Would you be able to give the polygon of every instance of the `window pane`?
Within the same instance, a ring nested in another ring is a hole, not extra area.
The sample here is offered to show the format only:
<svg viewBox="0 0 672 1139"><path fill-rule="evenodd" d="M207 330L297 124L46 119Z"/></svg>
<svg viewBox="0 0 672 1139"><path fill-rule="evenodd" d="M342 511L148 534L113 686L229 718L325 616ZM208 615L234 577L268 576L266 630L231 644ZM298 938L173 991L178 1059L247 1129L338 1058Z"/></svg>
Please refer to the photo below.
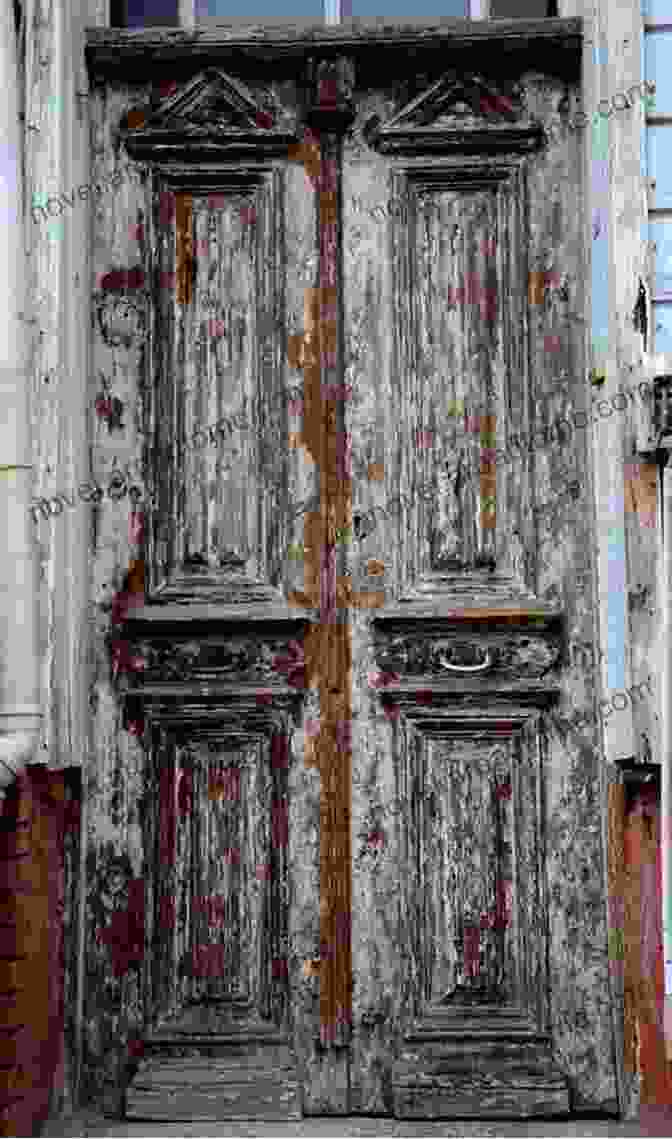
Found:
<svg viewBox="0 0 672 1139"><path fill-rule="evenodd" d="M111 0L110 13L110 26L120 28L135 28L165 26L170 27L178 26L179 22L178 9L178 0Z"/></svg>
<svg viewBox="0 0 672 1139"><path fill-rule="evenodd" d="M645 62L646 80L655 82L656 88L653 98L648 100L652 104L648 113L659 115L672 115L672 33L648 33L645 38Z"/></svg>
<svg viewBox="0 0 672 1139"><path fill-rule="evenodd" d="M350 18L363 21L410 24L417 22L438 23L443 19L468 18L468 0L420 0L412 4L407 0L342 0L342 17L345 22Z"/></svg>
<svg viewBox="0 0 672 1139"><path fill-rule="evenodd" d="M672 23L672 18L670 15L670 7L669 0L643 0L642 7L644 18L647 22L666 23Z"/></svg>
<svg viewBox="0 0 672 1139"><path fill-rule="evenodd" d="M225 24L248 26L262 22L274 25L303 23L314 24L324 24L324 0L275 0L229 0L196 0L195 20L199 23L207 23L213 21Z"/></svg>
<svg viewBox="0 0 672 1139"><path fill-rule="evenodd" d="M672 155L671 151L672 137L672 126L648 126L646 131L647 153L647 169L649 178L655 181L655 185L653 189L653 201L649 203L652 209L672 208Z"/></svg>
<svg viewBox="0 0 672 1139"><path fill-rule="evenodd" d="M656 247L655 254L655 260L654 295L658 297L666 297L672 299L672 219L670 220L651 220L649 224L649 240L655 243Z"/></svg>
<svg viewBox="0 0 672 1139"><path fill-rule="evenodd" d="M491 7L491 19L526 18L531 19L557 15L557 4L546 0L492 0Z"/></svg>
<svg viewBox="0 0 672 1139"><path fill-rule="evenodd" d="M655 327L653 347L652 349L655 354L666 353L672 353L672 305L668 304L654 304L652 307L652 313Z"/></svg>

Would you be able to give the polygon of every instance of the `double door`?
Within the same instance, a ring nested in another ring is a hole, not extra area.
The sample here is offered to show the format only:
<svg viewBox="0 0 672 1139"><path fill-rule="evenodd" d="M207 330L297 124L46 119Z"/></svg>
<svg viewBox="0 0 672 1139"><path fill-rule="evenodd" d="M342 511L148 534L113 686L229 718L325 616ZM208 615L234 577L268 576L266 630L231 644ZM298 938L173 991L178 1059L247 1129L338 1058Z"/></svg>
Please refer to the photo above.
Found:
<svg viewBox="0 0 672 1139"><path fill-rule="evenodd" d="M570 259L579 221L560 198L564 159L545 150L541 88L522 43L505 59L454 36L438 52L416 35L410 56L402 36L351 46L323 41L200 44L180 57L169 85L159 54L147 58L147 75L107 81L121 92L103 113L115 116L129 163L140 171L149 303L143 360L144 470L150 505L144 558L146 605L129 616L125 634L142 660L124 699L142 709L146 766L143 806L146 936L141 975L146 1034L145 1088L162 1045L174 1062L211 1042L243 1065L246 1048L286 1047L296 1109L306 1113L499 1114L567 1110L567 1085L550 1052L549 927L543 809L548 713L559 691L562 612L538 598L535 455L506 447L511 433L534 435L540 395L555 364L542 345L556 318L550 281L531 233L557 231ZM534 65L549 66L551 90L576 81L568 51L561 79L546 40ZM458 1058L467 1037L469 1064Z"/></svg>

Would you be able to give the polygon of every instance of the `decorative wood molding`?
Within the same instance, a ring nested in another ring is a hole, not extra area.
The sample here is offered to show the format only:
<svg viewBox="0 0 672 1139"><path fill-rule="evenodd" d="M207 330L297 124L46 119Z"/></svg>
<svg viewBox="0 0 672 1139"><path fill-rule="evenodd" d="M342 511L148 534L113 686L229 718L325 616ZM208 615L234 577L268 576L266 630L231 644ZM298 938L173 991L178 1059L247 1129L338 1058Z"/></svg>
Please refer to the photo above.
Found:
<svg viewBox="0 0 672 1139"><path fill-rule="evenodd" d="M173 634L164 638L129 642L130 651L136 660L144 662L141 670L144 685L161 684L186 681L213 682L235 679L236 683L269 682L287 690L286 677L291 677L291 687L304 687L303 656L300 644L294 640L273 638L267 635L263 639L250 636L194 638L177 642Z"/></svg>
<svg viewBox="0 0 672 1139"><path fill-rule="evenodd" d="M119 132L131 157L160 167L166 162L194 163L251 159L256 163L286 156L289 147L297 142L294 118L272 101L267 93L259 101L241 81L216 68L209 68L187 82L153 111L134 110L126 116L126 123Z"/></svg>
<svg viewBox="0 0 672 1139"><path fill-rule="evenodd" d="M263 1118L272 1102L277 1117L298 1116L296 1070L289 1043L290 954L288 904L291 895L288 838L289 718L267 710L263 735L255 733L251 721L223 759L221 743L192 722L188 737L180 736L159 716L149 729L151 777L141 811L147 844L157 852L145 877L144 977L145 1023L143 1058L125 1093L126 1115L159 1120L174 1114L177 1095L180 1111L195 1119L213 1116L212 1080L226 1082L229 1110L253 1110ZM260 1079L249 1098L234 1081L241 1068L251 1071L256 1065Z"/></svg>
<svg viewBox="0 0 672 1139"><path fill-rule="evenodd" d="M459 708L433 712L435 722L445 716L450 729L461 723L462 731L434 732L416 705L407 705L394 727L399 799L406 805L401 831L400 928L407 1027L392 1075L396 1117L496 1116L519 1110L523 1101L532 1112L565 1113L569 1107L567 1079L553 1062L550 1045L549 975L546 948L548 936L548 904L544 873L544 839L542 797L544 737L541 713L521 711L506 723L486 703L467 729ZM442 869L446 862L457 876L448 891L441 889ZM483 713L493 732L483 732Z"/></svg>
<svg viewBox="0 0 672 1139"><path fill-rule="evenodd" d="M570 79L580 78L583 29L582 19L558 19L491 21L446 20L434 25L410 26L398 23L328 27L321 25L302 26L258 24L246 28L219 26L182 30L151 29L120 31L115 29L87 28L86 58L93 82L115 75L141 82L149 68L163 67L173 74L207 66L224 66L234 52L254 67L267 69L269 65L296 74L297 59L314 53L346 54L370 67L370 59L376 59L378 68L383 58L390 73L408 66L409 49L445 67L453 65L486 74L496 67L512 72L528 67L531 52L539 69Z"/></svg>
<svg viewBox="0 0 672 1139"><path fill-rule="evenodd" d="M409 157L443 154L479 154L481 166L486 166L488 157L498 153L521 154L532 152L543 145L544 135L541 124L519 122L524 116L524 107L517 97L517 84L510 84L507 92L491 82L487 83L478 75L449 71L384 123L374 116L364 131L368 144L386 155Z"/></svg>
<svg viewBox="0 0 672 1139"><path fill-rule="evenodd" d="M352 60L346 56L340 56L336 58L316 59L311 56L308 60L308 80L312 90L312 101L307 112L307 122L314 130L343 134L355 118L355 111L353 100L355 85L355 68Z"/></svg>
<svg viewBox="0 0 672 1139"><path fill-rule="evenodd" d="M533 461L529 453L521 454L513 464L492 463L492 454L506 450L505 425L512 415L530 435L531 381L528 370L528 288L524 159L514 155L493 160L486 155L476 160L410 158L391 172L391 198L401 205L392 219L394 304L401 317L395 324L394 345L400 414L406 421L397 469L390 472L389 498L397 492L410 503L406 517L401 510L397 517L400 563L406 574L404 588L442 594L471 581L493 599L507 595L532 597L534 559L520 560L511 549L511 534L518 532L519 549L535 549L534 515L519 504L534 499ZM433 341L436 299L447 288L462 289L462 301L452 326L457 375L447 377L423 348ZM429 282L439 237L452 222L453 237L449 267L443 266L440 279ZM418 446L418 436L429 427L431 446ZM515 496L508 492L513 479L524 491ZM448 419L446 409L452 406L463 410ZM404 408L412 408L414 421L408 421ZM466 194L475 190L483 191L477 200ZM403 300L409 296L418 299L411 306Z"/></svg>
<svg viewBox="0 0 672 1139"><path fill-rule="evenodd" d="M450 637L431 639L420 633L391 638L379 651L376 660L383 670L407 676L422 675L451 679L465 669L465 674L491 676L498 675L516 678L542 677L559 661L562 647L560 640L528 632L516 635L471 634L467 639L455 629Z"/></svg>
<svg viewBox="0 0 672 1139"><path fill-rule="evenodd" d="M375 631L376 660L381 670L380 695L384 702L400 702L414 715L411 706L419 691L425 693L424 700L433 707L443 701L448 707L453 699L467 703L483 701L486 724L493 700L510 701L512 707L522 699L527 706L547 706L557 698L559 691L559 671L565 638L563 613L550 607L486 605L480 608L467 605L449 609L434 595L431 602L412 600L378 610L372 620ZM463 663L477 665L486 658L489 666L469 673L445 668L457 651Z"/></svg>
<svg viewBox="0 0 672 1139"><path fill-rule="evenodd" d="M283 333L283 172L260 170L237 171L233 183L224 177L215 197L197 207L189 197L191 218L184 232L191 243L208 224L208 241L227 242L240 268L236 289L247 288L247 304L242 307L228 289L215 289L202 273L195 276L195 259L187 248L184 274L190 291L182 298L158 283L178 277L172 229L152 218L152 278L157 284L151 295L145 391L146 451L145 456L150 502L147 553L148 600L185 601L199 597L226 604L279 603L281 594L267 583L270 575L279 576L282 541L269 542L268 528L287 526L285 432L287 412L281 369ZM170 165L168 179L153 171L151 193L157 201L164 189L179 187L179 168ZM213 361L209 386L201 374L199 341L206 336ZM210 169L187 179L189 193L206 192L214 175ZM233 354L225 369L217 343L220 328L229 332ZM226 271L207 245L214 277ZM237 429L230 430L231 399L240 414ZM230 471L244 471L245 496ZM210 498L197 492L202 483L210 483ZM237 545L238 566L231 561L231 543ZM272 549L275 563L268 565L268 549ZM196 535L208 537L195 547Z"/></svg>

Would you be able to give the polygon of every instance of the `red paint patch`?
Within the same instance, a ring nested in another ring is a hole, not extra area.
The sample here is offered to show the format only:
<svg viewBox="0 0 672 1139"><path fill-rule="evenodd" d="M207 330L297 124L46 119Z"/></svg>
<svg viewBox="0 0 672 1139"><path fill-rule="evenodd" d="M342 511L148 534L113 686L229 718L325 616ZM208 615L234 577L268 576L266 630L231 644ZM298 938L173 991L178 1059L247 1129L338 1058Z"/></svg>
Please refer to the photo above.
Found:
<svg viewBox="0 0 672 1139"><path fill-rule="evenodd" d="M303 648L297 641L291 640L288 647L288 656L279 654L273 658L273 668L285 676L291 687L306 688L305 665Z"/></svg>
<svg viewBox="0 0 672 1139"><path fill-rule="evenodd" d="M111 398L97 397L94 404L96 413L99 418L108 419L112 414L112 402Z"/></svg>
<svg viewBox="0 0 672 1139"><path fill-rule="evenodd" d="M104 274L100 280L99 288L105 292L113 292L143 288L145 281L145 277L143 269L139 266L129 270L117 269Z"/></svg>
<svg viewBox="0 0 672 1139"><path fill-rule="evenodd" d="M171 192L161 192L159 200L159 226L167 226L171 225L175 218L175 206L176 202L175 195Z"/></svg>
<svg viewBox="0 0 672 1139"><path fill-rule="evenodd" d="M123 270L114 270L105 274L100 278L99 287L102 291L118 291L122 290L124 286L125 274Z"/></svg>
<svg viewBox="0 0 672 1139"><path fill-rule="evenodd" d="M261 864L256 866L256 879L259 881L270 881L272 877L272 866L269 864Z"/></svg>
<svg viewBox="0 0 672 1139"><path fill-rule="evenodd" d="M216 977L223 976L225 969L225 947L221 945L206 944L195 946L192 952L192 975L199 978Z"/></svg>
<svg viewBox="0 0 672 1139"><path fill-rule="evenodd" d="M544 337L544 351L551 352L559 351L561 346L561 341L559 335L549 335Z"/></svg>
<svg viewBox="0 0 672 1139"><path fill-rule="evenodd" d="M182 817L189 815L192 809L193 793L193 774L190 768L181 769L178 787L178 809Z"/></svg>
<svg viewBox="0 0 672 1139"><path fill-rule="evenodd" d="M140 672L146 668L146 663L144 658L132 652L130 643L124 639L120 638L112 641L111 646L112 674L115 679L121 674Z"/></svg>
<svg viewBox="0 0 672 1139"><path fill-rule="evenodd" d="M289 742L287 736L282 733L274 733L271 743L271 765L272 769L288 769L289 765Z"/></svg>
<svg viewBox="0 0 672 1139"><path fill-rule="evenodd" d="M165 98L171 96L177 89L177 83L175 79L171 81L164 81L159 86L159 94L160 98Z"/></svg>
<svg viewBox="0 0 672 1139"><path fill-rule="evenodd" d="M114 975L118 977L123 976L132 966L141 964L144 957L145 922L144 913L144 878L129 880L127 910L118 910L114 913L109 927L103 931L99 931L99 940L109 947L111 956Z"/></svg>
<svg viewBox="0 0 672 1139"><path fill-rule="evenodd" d="M288 977L288 963L286 958L272 958L272 977L275 979L283 979Z"/></svg>
<svg viewBox="0 0 672 1139"><path fill-rule="evenodd" d="M288 841L288 813L287 804L285 800L275 802L272 806L272 842L274 847L283 847L287 845Z"/></svg>
<svg viewBox="0 0 672 1139"><path fill-rule="evenodd" d="M201 895L192 897L192 909L194 913L200 913L205 915L209 925L215 927L221 925L225 918L226 914L226 899L218 895Z"/></svg>
<svg viewBox="0 0 672 1139"><path fill-rule="evenodd" d="M320 80L318 90L318 99L320 107L327 109L335 109L337 105L338 93L337 82L335 78L329 78Z"/></svg>
<svg viewBox="0 0 672 1139"><path fill-rule="evenodd" d="M274 123L274 118L269 112L263 111L258 111L255 117L256 125L262 129L269 129L273 127Z"/></svg>
<svg viewBox="0 0 672 1139"><path fill-rule="evenodd" d="M226 330L225 322L220 319L211 319L209 322L209 335L214 338L223 336L225 334Z"/></svg>
<svg viewBox="0 0 672 1139"><path fill-rule="evenodd" d="M400 678L399 674L383 671L371 671L368 675L368 680L369 686L375 689L379 689L399 682Z"/></svg>
<svg viewBox="0 0 672 1139"><path fill-rule="evenodd" d="M352 720L347 720L343 721L339 720L336 725L336 742L337 746L340 751L348 752L352 752Z"/></svg>
<svg viewBox="0 0 672 1139"><path fill-rule="evenodd" d="M128 1039L127 1046L129 1056L133 1058L140 1058L144 1055L145 1049L145 1043L140 1037Z"/></svg>

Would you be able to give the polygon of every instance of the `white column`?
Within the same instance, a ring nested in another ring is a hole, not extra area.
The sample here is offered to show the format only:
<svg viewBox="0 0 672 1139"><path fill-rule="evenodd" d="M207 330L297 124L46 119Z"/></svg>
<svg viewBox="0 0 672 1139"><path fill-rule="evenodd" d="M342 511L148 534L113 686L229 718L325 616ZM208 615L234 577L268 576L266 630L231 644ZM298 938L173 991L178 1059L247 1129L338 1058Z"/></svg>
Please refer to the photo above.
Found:
<svg viewBox="0 0 672 1139"><path fill-rule="evenodd" d="M0 799L18 771L34 757L41 722L37 598L37 570L30 507L32 480L29 393L24 321L26 285L24 238L22 168L22 132L19 119L19 84L13 8L7 0L0 5L0 86L4 93L0 110L0 544L2 551L0 558Z"/></svg>

